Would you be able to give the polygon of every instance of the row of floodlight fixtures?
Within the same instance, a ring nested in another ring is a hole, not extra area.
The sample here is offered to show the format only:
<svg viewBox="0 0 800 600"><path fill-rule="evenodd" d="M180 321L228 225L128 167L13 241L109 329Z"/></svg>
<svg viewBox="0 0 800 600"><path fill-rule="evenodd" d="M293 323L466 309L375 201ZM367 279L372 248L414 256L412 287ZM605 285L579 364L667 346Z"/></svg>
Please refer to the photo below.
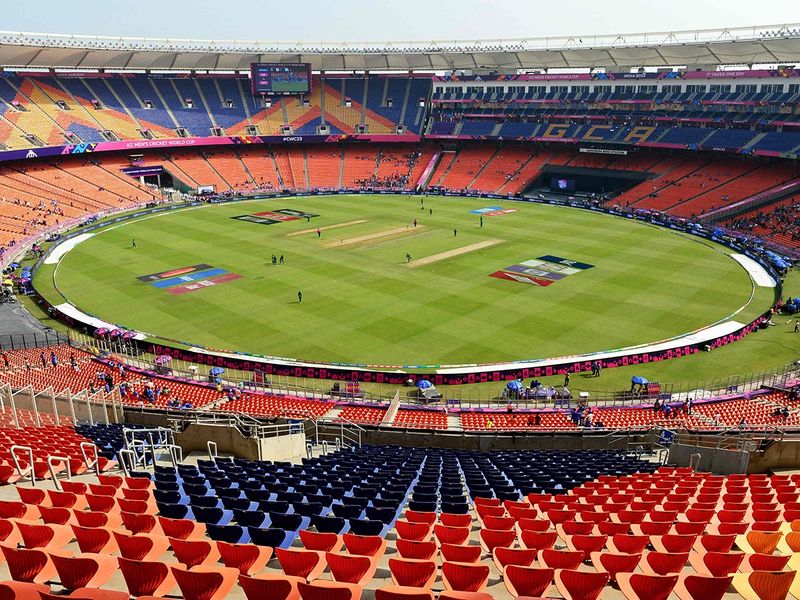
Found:
<svg viewBox="0 0 800 600"><path fill-rule="evenodd" d="M9 43L40 45L54 47L89 48L108 50L133 51L204 52L242 52L258 54L283 53L298 53L321 54L332 53L339 54L350 49L346 46L306 47L302 46L290 47L264 46L242 46L209 44L204 46L195 44L152 42L143 42L116 40L98 40L86 38L36 38L28 36L3 36L2 41ZM457 46L439 46L397 47L391 46L354 48L352 52L367 53L433 53L438 52L453 53L519 52L529 50L523 43Z"/></svg>
<svg viewBox="0 0 800 600"><path fill-rule="evenodd" d="M795 36L800 36L800 28L795 28L791 29L785 28L779 29L766 31L758 33L761 38L783 38Z"/></svg>

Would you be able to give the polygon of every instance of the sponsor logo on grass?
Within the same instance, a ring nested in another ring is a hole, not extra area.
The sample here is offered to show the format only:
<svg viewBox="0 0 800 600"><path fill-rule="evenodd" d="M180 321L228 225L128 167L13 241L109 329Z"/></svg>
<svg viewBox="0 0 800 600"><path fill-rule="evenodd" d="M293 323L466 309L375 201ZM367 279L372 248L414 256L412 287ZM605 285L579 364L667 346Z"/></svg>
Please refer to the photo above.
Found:
<svg viewBox="0 0 800 600"><path fill-rule="evenodd" d="M492 206L479 209L471 210L470 213L472 214L488 216L499 216L503 215L517 212L517 209Z"/></svg>
<svg viewBox="0 0 800 600"><path fill-rule="evenodd" d="M547 286L555 282L593 267L594 265L550 255L546 255L522 262L491 273L490 276L500 279L542 286Z"/></svg>
<svg viewBox="0 0 800 600"><path fill-rule="evenodd" d="M241 278L239 274L231 273L224 269L216 268L206 264L199 264L143 276L137 277L138 280L160 289L165 289L172 294L181 294L218 285Z"/></svg>
<svg viewBox="0 0 800 600"><path fill-rule="evenodd" d="M247 215L242 215L231 217L235 219L260 224L270 225L276 223L293 221L303 219L308 219L319 215L291 209L280 209L273 211L265 211Z"/></svg>

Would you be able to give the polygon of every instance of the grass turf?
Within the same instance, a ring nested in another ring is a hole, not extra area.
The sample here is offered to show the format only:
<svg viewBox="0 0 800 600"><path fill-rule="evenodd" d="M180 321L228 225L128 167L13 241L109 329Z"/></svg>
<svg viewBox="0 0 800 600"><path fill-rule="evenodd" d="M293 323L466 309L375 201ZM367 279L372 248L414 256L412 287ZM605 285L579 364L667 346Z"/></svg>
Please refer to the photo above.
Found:
<svg viewBox="0 0 800 600"><path fill-rule="evenodd" d="M655 341L690 331L724 318L749 301L752 286L746 272L717 247L695 238L623 219L566 208L472 199L427 197L421 210L419 197L379 196L337 196L241 202L186 210L115 226L78 246L63 259L55 275L59 290L81 309L122 325L173 339L219 348L304 359L386 365L408 365L489 362L574 354ZM204 262L244 276L239 280L177 297L137 280L137 276ZM494 270L549 254L596 265L544 288L487 277ZM309 225L305 219L271 225L248 223L230 217L287 207L319 214ZM415 260L468 246L491 238L502 243L408 270L405 264L406 252ZM772 301L772 292L762 288L736 319L743 323L764 311ZM484 219L484 228L469 210L501 204L519 212ZM293 237L290 233L360 220L365 222ZM404 231L350 245L344 241L407 227ZM286 265L271 267L271 254L286 256ZM297 304L297 289L303 289L303 304ZM39 278L53 272L43 268Z"/></svg>

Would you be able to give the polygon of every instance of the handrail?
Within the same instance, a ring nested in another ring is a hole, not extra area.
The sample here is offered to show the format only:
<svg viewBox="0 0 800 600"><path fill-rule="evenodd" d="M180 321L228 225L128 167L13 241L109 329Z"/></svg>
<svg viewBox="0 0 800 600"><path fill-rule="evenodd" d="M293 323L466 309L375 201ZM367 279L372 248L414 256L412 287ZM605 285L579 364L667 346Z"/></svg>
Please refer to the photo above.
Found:
<svg viewBox="0 0 800 600"><path fill-rule="evenodd" d="M94 443L88 442L81 442L80 445L81 452L88 470L94 469L97 476L100 476L99 458L100 456L98 447ZM94 450L94 458L90 459L86 451L87 447Z"/></svg>
<svg viewBox="0 0 800 600"><path fill-rule="evenodd" d="M10 452L16 468L21 478L25 478L29 473L31 480L32 487L36 485L36 480L34 468L34 455L31 446L11 445ZM17 453L18 449L25 451L29 458L29 465L27 470L21 467Z"/></svg>
<svg viewBox="0 0 800 600"><path fill-rule="evenodd" d="M64 463L66 467L68 481L72 481L72 475L69 458L65 456L52 455L47 458L48 467L51 477L55 486L58 491L64 491L54 469L54 465L60 462Z"/></svg>

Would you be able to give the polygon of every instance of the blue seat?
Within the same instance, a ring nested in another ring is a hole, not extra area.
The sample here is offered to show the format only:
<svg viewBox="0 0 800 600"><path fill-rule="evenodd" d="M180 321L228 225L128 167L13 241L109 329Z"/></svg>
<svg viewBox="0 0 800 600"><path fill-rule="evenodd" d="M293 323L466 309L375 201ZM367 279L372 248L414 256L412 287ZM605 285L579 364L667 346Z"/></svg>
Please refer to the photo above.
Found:
<svg viewBox="0 0 800 600"><path fill-rule="evenodd" d="M348 519L357 519L361 518L364 512L363 508L357 505L346 505L333 503L331 507L333 514L337 517Z"/></svg>
<svg viewBox="0 0 800 600"><path fill-rule="evenodd" d="M219 508L196 507L192 507L194 514L196 520L205 524L226 525L230 523L233 517L232 511Z"/></svg>
<svg viewBox="0 0 800 600"><path fill-rule="evenodd" d="M209 537L215 541L222 541L230 543L250 543L250 536L248 530L244 528L241 524L237 525L226 525L206 524L206 530Z"/></svg>
<svg viewBox="0 0 800 600"><path fill-rule="evenodd" d="M349 519L350 532L362 536L378 536L385 537L388 530L388 527L380 521L365 519Z"/></svg>
<svg viewBox="0 0 800 600"><path fill-rule="evenodd" d="M239 525L246 527L255 527L259 528L264 526L265 522L267 522L267 515L261 511L256 511L233 509L233 520Z"/></svg>
<svg viewBox="0 0 800 600"><path fill-rule="evenodd" d="M269 515L271 525L269 526L289 531L297 531L306 528L310 521L310 519L301 515L295 514L277 513L271 512Z"/></svg>
<svg viewBox="0 0 800 600"><path fill-rule="evenodd" d="M342 534L348 531L348 522L343 518L331 516L311 517L311 523L318 532L323 533L327 533Z"/></svg>
<svg viewBox="0 0 800 600"><path fill-rule="evenodd" d="M157 502L157 506L161 515L168 518L175 519L187 519L194 520L195 518L193 511L187 504L172 504Z"/></svg>
<svg viewBox="0 0 800 600"><path fill-rule="evenodd" d="M286 548L291 545L292 541L294 540L295 534L279 528L271 528L265 529L249 527L248 532L250 536L251 543L261 546Z"/></svg>

